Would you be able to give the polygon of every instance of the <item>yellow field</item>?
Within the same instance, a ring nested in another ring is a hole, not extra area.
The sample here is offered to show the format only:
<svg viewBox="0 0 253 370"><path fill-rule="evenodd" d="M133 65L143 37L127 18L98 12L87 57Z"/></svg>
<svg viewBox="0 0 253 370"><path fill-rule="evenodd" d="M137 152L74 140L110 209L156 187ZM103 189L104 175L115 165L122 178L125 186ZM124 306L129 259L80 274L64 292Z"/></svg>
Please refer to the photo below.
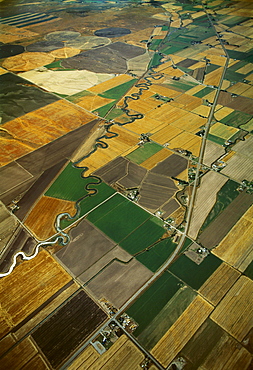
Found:
<svg viewBox="0 0 253 370"><path fill-rule="evenodd" d="M253 205L252 207L245 213L231 230L221 242L214 250L213 253L220 258L231 265L243 272L247 267L252 260L253 240Z"/></svg>
<svg viewBox="0 0 253 370"><path fill-rule="evenodd" d="M253 281L245 276L242 276L234 285L219 304L211 315L211 319L214 321L236 339L241 342L244 338L249 332L253 325L252 320L253 294Z"/></svg>
<svg viewBox="0 0 253 370"><path fill-rule="evenodd" d="M253 98L253 87L250 88L242 93L241 95L245 97L252 98Z"/></svg>
<svg viewBox="0 0 253 370"><path fill-rule="evenodd" d="M68 212L72 217L76 211L75 206L75 202L68 201L49 197L43 196L36 204L30 213L25 221L25 226L40 240L45 240L53 235L57 232L54 226L56 218L60 213L64 212Z"/></svg>
<svg viewBox="0 0 253 370"><path fill-rule="evenodd" d="M126 125L127 129L138 134L145 133L154 133L159 129L165 126L166 124L161 123L159 120L155 120L147 117L145 117L132 123L130 123Z"/></svg>
<svg viewBox="0 0 253 370"><path fill-rule="evenodd" d="M213 306L199 296L197 296L184 312L171 327L155 346L151 352L154 357L166 368L170 363L181 350L198 329L213 310Z"/></svg>
<svg viewBox="0 0 253 370"><path fill-rule="evenodd" d="M182 132L177 136L173 138L170 142L169 148L173 149L178 148L182 148L188 150L188 148L194 145L198 142L201 142L201 138L200 137L190 133L186 132Z"/></svg>
<svg viewBox="0 0 253 370"><path fill-rule="evenodd" d="M185 94L183 94L175 98L171 103L171 105L179 104L182 108L188 111L191 111L196 108L202 104L202 99L197 97Z"/></svg>
<svg viewBox="0 0 253 370"><path fill-rule="evenodd" d="M199 136L195 136L192 140L184 145L184 149L191 151L193 155L198 157L199 155L201 145L201 141L202 141L200 137Z"/></svg>
<svg viewBox="0 0 253 370"><path fill-rule="evenodd" d="M251 63L247 63L247 64L236 71L237 72L239 73L246 74L252 71L253 71L253 64Z"/></svg>
<svg viewBox="0 0 253 370"><path fill-rule="evenodd" d="M210 94L205 95L205 97L204 98L211 102L213 102L217 91L215 90L214 90L209 93ZM224 79L222 86L222 88L226 88L224 87L227 86L227 83ZM222 107L224 106L220 105L217 104L216 107L217 110ZM228 80L228 86L230 86L230 82Z"/></svg>
<svg viewBox="0 0 253 370"><path fill-rule="evenodd" d="M88 89L87 90L97 94L100 94L112 88L124 83L133 79L134 78L129 75L128 75L122 74L124 75L119 75L107 81L101 83Z"/></svg>
<svg viewBox="0 0 253 370"><path fill-rule="evenodd" d="M69 370L75 370L83 368L88 369L91 365L95 363L98 358L100 357L98 353L92 345L87 346L85 349L76 359L69 367Z"/></svg>
<svg viewBox="0 0 253 370"><path fill-rule="evenodd" d="M129 103L129 108L137 112L141 113L146 114L162 103L158 100L149 98L145 100L144 99L134 100L130 100Z"/></svg>
<svg viewBox="0 0 253 370"><path fill-rule="evenodd" d="M229 126L223 124L219 122L216 122L210 129L210 134L223 138L227 140L228 139L232 136L239 131L239 129Z"/></svg>
<svg viewBox="0 0 253 370"><path fill-rule="evenodd" d="M234 109L228 108L229 107L224 107L215 112L215 117L217 121L218 119L218 121L224 118L231 113L234 112Z"/></svg>
<svg viewBox="0 0 253 370"><path fill-rule="evenodd" d="M23 262L22 264L16 267L12 273L1 280L0 292L1 300L1 312L2 320L10 327L15 326L21 322L62 287L72 279L49 254L49 253L42 249L37 256L32 260ZM20 287L20 281L22 281L22 290ZM0 331L4 331L2 327ZM4 332L6 333L6 328Z"/></svg>
<svg viewBox="0 0 253 370"><path fill-rule="evenodd" d="M178 119L188 114L188 112L182 109L175 107L172 104L168 103L152 111L148 114L148 117L153 119L160 120L160 122L163 122L168 124L173 122Z"/></svg>
<svg viewBox="0 0 253 370"><path fill-rule="evenodd" d="M25 364L37 354L37 350L29 338L26 338L3 357L1 358L0 363L0 368L3 369L13 369L18 370L22 368Z"/></svg>
<svg viewBox="0 0 253 370"><path fill-rule="evenodd" d="M238 345L236 341L232 338L228 336L224 336L217 344L209 354L206 358L204 362L198 370L229 370L233 369L235 370L244 369L248 369L252 359L251 354L243 347Z"/></svg>
<svg viewBox="0 0 253 370"><path fill-rule="evenodd" d="M174 126L183 130L186 131L194 133L198 131L198 129L206 123L206 119L199 116L195 114L189 112L188 114L177 120L172 123L171 122L171 126Z"/></svg>
<svg viewBox="0 0 253 370"><path fill-rule="evenodd" d="M187 95L191 95L191 96L197 93L205 88L203 85L199 84L200 85L197 85L190 89L186 92ZM196 63L196 64L191 67L193 70L193 67L197 65L198 64L200 63ZM203 62L199 62L201 63ZM200 68L199 66L198 68Z"/></svg>
<svg viewBox="0 0 253 370"><path fill-rule="evenodd" d="M232 267L225 263L222 263L215 271L210 277L201 287L198 292L205 297L210 303L216 306L225 295L231 287L240 276L241 274L236 270Z"/></svg>
<svg viewBox="0 0 253 370"><path fill-rule="evenodd" d="M192 112L195 112L193 113L198 114L204 117L208 117L210 112L210 108L211 109L209 106L203 105L199 105L198 107L192 110Z"/></svg>
<svg viewBox="0 0 253 370"><path fill-rule="evenodd" d="M221 52L220 50L218 51L219 55L213 55L215 54L209 53L199 53L199 56L205 57L209 59L210 61L210 63L221 66L224 66L226 62L226 57L219 56L222 54L222 50ZM224 51L223 53L224 54Z"/></svg>
<svg viewBox="0 0 253 370"><path fill-rule="evenodd" d="M15 337L14 338L13 334L9 334L4 337L4 338L0 340L0 357L6 353L16 342Z"/></svg>
<svg viewBox="0 0 253 370"><path fill-rule="evenodd" d="M142 161L141 166L149 170L153 168L156 164L160 162L166 158L167 158L173 153L167 149L163 149L153 155L149 158L143 162Z"/></svg>
<svg viewBox="0 0 253 370"><path fill-rule="evenodd" d="M79 286L75 283L73 283L60 294L56 297L47 305L43 308L34 316L32 320L30 320L24 324L21 328L16 331L15 332L15 336L17 339L21 339L31 330L38 324L44 320L51 313L58 307L62 304L75 292L79 289Z"/></svg>
<svg viewBox="0 0 253 370"><path fill-rule="evenodd" d="M217 86L219 85L223 71L223 68L221 67L207 74L204 79L204 84L208 85Z"/></svg>
<svg viewBox="0 0 253 370"><path fill-rule="evenodd" d="M156 142L160 144L170 143L171 140L176 137L183 132L182 130L172 126L173 125L167 125L158 131L153 135L152 135L151 139Z"/></svg>
<svg viewBox="0 0 253 370"><path fill-rule="evenodd" d="M41 370L45 370L50 369L47 365L43 359L40 355L37 355L31 359L23 368L22 366L22 370L28 370L32 369Z"/></svg>
<svg viewBox="0 0 253 370"><path fill-rule="evenodd" d="M123 127L118 126L114 125L112 131L118 134L118 136L104 141L108 144L109 147L104 149L98 148L95 153L94 153L89 157L83 160L79 165L80 167L88 165L89 169L86 173L86 175L92 173L97 169L101 167L113 159L120 155L126 155L130 149L134 150L139 140L138 135L129 131Z"/></svg>
<svg viewBox="0 0 253 370"><path fill-rule="evenodd" d="M160 94L160 95L172 98L174 98L182 94L183 93L174 90L162 85L154 84L150 87L149 91L153 92L153 94Z"/></svg>
<svg viewBox="0 0 253 370"><path fill-rule="evenodd" d="M174 76L179 77L180 77L185 74L184 72L179 69L180 68L175 69L171 66L169 67L168 67L162 70L162 73L169 76L174 77Z"/></svg>
<svg viewBox="0 0 253 370"><path fill-rule="evenodd" d="M8 71L0 67L0 75L5 74L8 72Z"/></svg>
<svg viewBox="0 0 253 370"><path fill-rule="evenodd" d="M76 104L89 111L93 111L113 101L113 99L109 99L96 95L88 95L79 99L76 103Z"/></svg>
<svg viewBox="0 0 253 370"><path fill-rule="evenodd" d="M113 346L102 355L98 355L97 351L90 345L83 351L80 355L71 365L68 369L71 370L79 370L83 369L88 370L113 369L127 370L132 369L141 370L141 363L145 357L143 353L128 339L126 335L122 335L113 345ZM153 370L157 369L153 364L152 368Z"/></svg>
<svg viewBox="0 0 253 370"><path fill-rule="evenodd" d="M250 85L240 82L237 82L237 83L229 87L227 90L232 93L240 95L241 94L247 90L250 89Z"/></svg>

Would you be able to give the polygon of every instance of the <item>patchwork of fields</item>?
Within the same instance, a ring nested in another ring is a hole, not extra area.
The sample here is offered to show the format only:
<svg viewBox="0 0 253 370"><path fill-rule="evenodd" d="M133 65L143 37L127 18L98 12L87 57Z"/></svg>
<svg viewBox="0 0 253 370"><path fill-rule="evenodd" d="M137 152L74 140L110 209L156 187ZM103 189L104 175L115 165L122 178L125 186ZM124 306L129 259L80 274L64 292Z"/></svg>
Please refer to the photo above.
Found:
<svg viewBox="0 0 253 370"><path fill-rule="evenodd" d="M252 319L253 291L252 217L253 213L253 30L253 3L249 0L223 0L99 1L44 1L31 3L19 0L11 4L4 0L1 4L0 33L0 103L1 107L0 134L0 324L0 369L26 370L135 369L163 370L167 369L248 370L252 369L253 337Z"/></svg>

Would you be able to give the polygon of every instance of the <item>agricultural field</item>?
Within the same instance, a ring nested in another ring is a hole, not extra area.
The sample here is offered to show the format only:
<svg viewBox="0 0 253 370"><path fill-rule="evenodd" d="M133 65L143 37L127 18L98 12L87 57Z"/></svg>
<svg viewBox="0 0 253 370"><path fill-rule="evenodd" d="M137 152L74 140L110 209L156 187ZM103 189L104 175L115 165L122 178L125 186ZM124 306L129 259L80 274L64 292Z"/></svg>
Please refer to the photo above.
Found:
<svg viewBox="0 0 253 370"><path fill-rule="evenodd" d="M6 123L3 130L6 132L0 155L1 165L4 165L29 153L64 135L69 132L95 119L96 116L75 107L72 104L65 102L58 101L34 112L29 113ZM61 110L65 112L64 116L58 116L58 111ZM36 133L31 129L33 126L37 126ZM6 150L8 149L9 156L6 156ZM50 115L50 119L46 118Z"/></svg>
<svg viewBox="0 0 253 370"><path fill-rule="evenodd" d="M144 348L151 350L155 345L183 313L191 303L195 297L196 293L188 287L184 285L174 295L162 309L145 329L139 334L137 338Z"/></svg>
<svg viewBox="0 0 253 370"><path fill-rule="evenodd" d="M214 321L224 329L231 335L240 342L242 342L245 336L248 334L252 327L251 315L252 301L252 293L253 285L252 280L247 277L241 276L232 287L227 294L221 301L211 315L211 319ZM242 309L245 315L241 315ZM231 312L228 317L227 312Z"/></svg>
<svg viewBox="0 0 253 370"><path fill-rule="evenodd" d="M226 263L222 263L205 282L199 289L199 293L212 304L216 306L229 290L238 279L242 275L238 271ZM215 285L216 289L212 289Z"/></svg>
<svg viewBox="0 0 253 370"><path fill-rule="evenodd" d="M53 315L34 331L32 338L44 354L53 367L60 365L65 358L83 341L100 325L101 325L107 316L95 302L82 290L81 290L70 299L57 311ZM64 325L64 330L61 329ZM59 349L59 342L61 346Z"/></svg>
<svg viewBox="0 0 253 370"><path fill-rule="evenodd" d="M189 236L196 240L198 233L206 218L209 214L213 207L216 202L217 195L222 187L227 181L225 177L214 171L210 171L203 176L201 180L201 186L197 191L194 210L189 230Z"/></svg>
<svg viewBox="0 0 253 370"><path fill-rule="evenodd" d="M169 267L169 271L194 289L199 289L202 285L214 272L220 265L222 261L211 253L205 257L202 262L198 265L184 254L178 257L176 261Z"/></svg>
<svg viewBox="0 0 253 370"><path fill-rule="evenodd" d="M170 239L172 238L167 238L157 242L152 246L140 252L136 255L136 259L153 272L157 271L160 266L166 261L175 249L176 247L176 243L175 243Z"/></svg>
<svg viewBox="0 0 253 370"><path fill-rule="evenodd" d="M223 185L219 190L217 193L216 197L215 202L210 210L208 215L205 220L201 228L201 231L205 229L228 205L239 195L238 187L238 183L235 182L231 180L226 180L226 178L220 175L218 177ZM217 174L213 173L211 176L211 172L209 176L213 177L217 177Z"/></svg>
<svg viewBox="0 0 253 370"><path fill-rule="evenodd" d="M38 308L65 285L70 282L71 278L57 263L47 252L42 250L38 254L35 258L18 266L12 274L3 278L1 286L1 295L2 299L1 314L3 324L1 331L1 337L8 333L13 328L22 322ZM22 290L17 287L16 282L19 277L22 277L22 281L27 281ZM43 296L41 293L41 286L43 283Z"/></svg>
<svg viewBox="0 0 253 370"><path fill-rule="evenodd" d="M234 156L227 161L227 165L221 172L226 175L234 179L239 182L241 182L246 179L247 180L252 181L253 177L253 172L251 160L252 156L252 147L253 139L252 135L247 135L244 140L236 143L233 147L233 151L235 151Z"/></svg>
<svg viewBox="0 0 253 370"><path fill-rule="evenodd" d="M243 191L225 208L223 212L221 212L209 226L205 228L205 229L201 234L199 238L199 242L205 246L205 247L210 248L217 246L248 209L249 209L252 204L252 194L250 194L245 191Z"/></svg>
<svg viewBox="0 0 253 370"><path fill-rule="evenodd" d="M128 301L133 294L140 289L143 284L150 279L153 274L151 271L134 258L133 258L126 262L119 259L117 257L110 261L92 278L85 285L88 291L98 300L105 298L115 307L119 308ZM82 274L78 279L82 280Z"/></svg>
<svg viewBox="0 0 253 370"><path fill-rule="evenodd" d="M138 327L133 334L137 337L152 323L155 318L164 308L168 302L178 291L184 284L178 279L166 271L163 275L150 286L127 310L127 314L137 322Z"/></svg>
<svg viewBox="0 0 253 370"><path fill-rule="evenodd" d="M227 369L236 368L239 362L243 369L248 367L251 361L251 356L249 352L235 340L231 337L214 322L208 318L192 337L179 354L179 356L183 356L189 366L197 366L203 369L208 370L213 368L213 366L218 369ZM205 338L209 338L209 342L205 342Z"/></svg>
<svg viewBox="0 0 253 370"><path fill-rule="evenodd" d="M1 4L0 35L0 111L0 275L1 281L0 324L0 368L19 370L107 369L250 370L252 366L253 332L251 316L253 267L252 254L252 220L253 44L253 3L248 0L228 1L218 0L194 1L172 0L150 1L105 1L101 0L65 1L60 0L33 2L18 0L13 4L4 0Z"/></svg>
<svg viewBox="0 0 253 370"><path fill-rule="evenodd" d="M151 351L154 357L166 368L170 363L181 350L202 324L210 314L214 307L198 295L178 319L163 336Z"/></svg>
<svg viewBox="0 0 253 370"><path fill-rule="evenodd" d="M116 195L117 203L113 201L113 209L110 205L111 199L103 206L104 215L102 215L100 206L89 214L87 218L91 222L113 240L117 243L121 242L124 239L134 230L139 227L142 223L146 221L150 218L150 214L145 211L129 201L129 200L125 198L120 195ZM131 219L131 223L129 223L129 216L134 213L135 217Z"/></svg>
<svg viewBox="0 0 253 370"><path fill-rule="evenodd" d="M109 350L105 353L99 356L96 350L91 345L84 350L76 360L69 368L71 370L77 370L81 366L87 369L96 369L98 370L103 369L104 366L119 366L122 370L126 370L134 366L136 369L141 370L141 364L145 357L143 353L128 339L126 335L121 335ZM153 370L157 370L157 366L152 365L150 369Z"/></svg>
<svg viewBox="0 0 253 370"><path fill-rule="evenodd" d="M251 263L252 259L252 215L253 207L251 206L240 219L231 230L224 238L221 242L213 252L217 256L234 267L243 272Z"/></svg>
<svg viewBox="0 0 253 370"><path fill-rule="evenodd" d="M111 250L115 247L115 243L108 238L107 238L93 226L85 220L82 220L78 225L72 228L69 233L71 240L69 244L64 248L60 249L56 254L57 258L65 265L72 274L76 277L80 275L94 264Z"/></svg>

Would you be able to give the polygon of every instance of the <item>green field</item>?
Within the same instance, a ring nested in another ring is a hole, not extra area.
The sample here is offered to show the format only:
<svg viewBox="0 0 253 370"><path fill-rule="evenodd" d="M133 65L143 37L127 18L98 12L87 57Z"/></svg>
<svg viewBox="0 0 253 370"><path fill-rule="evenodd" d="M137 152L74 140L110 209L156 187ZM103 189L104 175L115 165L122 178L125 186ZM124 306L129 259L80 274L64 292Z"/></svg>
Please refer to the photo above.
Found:
<svg viewBox="0 0 253 370"><path fill-rule="evenodd" d="M180 288L170 300L152 321L142 332L138 337L138 341L148 350L151 350L161 338L169 329L176 321L189 305L195 297L196 293L188 287L184 286Z"/></svg>
<svg viewBox="0 0 253 370"><path fill-rule="evenodd" d="M154 55L153 55L148 68L152 68L153 66L153 68L159 66L161 63L162 58L163 60L163 56L158 54L159 53L154 53Z"/></svg>
<svg viewBox="0 0 253 370"><path fill-rule="evenodd" d="M153 272L157 271L164 262L166 261L176 248L177 244L173 242L170 238L166 238L168 239L164 239L153 246L153 247L146 251L136 256L136 259L148 268Z"/></svg>
<svg viewBox="0 0 253 370"><path fill-rule="evenodd" d="M239 111L234 111L219 121L229 126L235 127L237 128L242 125L244 125L249 121L251 120L252 116L249 114L244 113Z"/></svg>
<svg viewBox="0 0 253 370"><path fill-rule="evenodd" d="M101 205L96 209L90 213L87 217L90 222L94 223L96 222L107 215L110 212L118 207L124 203L127 203L128 200L120 195L118 194L115 195L115 196L111 198Z"/></svg>
<svg viewBox="0 0 253 370"><path fill-rule="evenodd" d="M162 146L152 142L147 142L142 146L138 148L126 156L126 158L133 162L137 164L140 164L149 158L153 155L158 152L163 148Z"/></svg>
<svg viewBox="0 0 253 370"><path fill-rule="evenodd" d="M217 144L222 145L224 144L226 140L225 139L209 133L207 138L209 138L207 139Z"/></svg>
<svg viewBox="0 0 253 370"><path fill-rule="evenodd" d="M180 288L182 284L178 279L166 271L163 275L156 280L126 311L128 315L134 319L139 325L137 329L135 330L134 335L138 337L138 336L154 319L168 302Z"/></svg>
<svg viewBox="0 0 253 370"><path fill-rule="evenodd" d="M120 195L116 195L119 203L115 207L115 202L114 197L107 202L90 213L87 218L92 222L102 231L113 240L118 243L122 241L125 238L139 226L143 223L150 218L150 214L130 201ZM121 200L123 197L123 203Z"/></svg>
<svg viewBox="0 0 253 370"><path fill-rule="evenodd" d="M165 231L163 227L163 223L161 220L161 225L157 224L156 216L151 216L151 218L141 225L136 229L122 241L120 242L120 246L124 249L129 253L133 255L147 248L157 241L164 233Z"/></svg>
<svg viewBox="0 0 253 370"><path fill-rule="evenodd" d="M244 272L244 274L252 280L253 280L253 260L248 266Z"/></svg>
<svg viewBox="0 0 253 370"><path fill-rule="evenodd" d="M216 198L216 202L205 220L200 230L201 233L219 214L239 195L239 191L237 189L239 184L232 180L228 180L219 191Z"/></svg>
<svg viewBox="0 0 253 370"><path fill-rule="evenodd" d="M106 115L110 110L116 103L116 99L115 101L109 103L103 106L92 111L92 112L96 112L100 117L105 117Z"/></svg>
<svg viewBox="0 0 253 370"><path fill-rule="evenodd" d="M225 79L230 81L231 82L235 83L237 82L241 82L245 79L245 75L228 69L226 72L224 79L225 77Z"/></svg>
<svg viewBox="0 0 253 370"><path fill-rule="evenodd" d="M247 122L247 123L240 126L240 128L251 133L253 133L253 119L251 119L251 120Z"/></svg>
<svg viewBox="0 0 253 370"><path fill-rule="evenodd" d="M175 88L183 91L187 91L191 89L192 88L197 85L197 83L191 82L184 80L182 78L178 81L173 81L171 80L169 84L162 84L165 86L169 88Z"/></svg>
<svg viewBox="0 0 253 370"><path fill-rule="evenodd" d="M193 95L194 96L201 98L202 98L206 95L207 95L213 91L215 91L212 88L208 87L204 87L204 88Z"/></svg>
<svg viewBox="0 0 253 370"><path fill-rule="evenodd" d="M68 97L67 100L72 101L70 102L78 103L79 100L86 96L95 96L97 95L89 91L85 90L80 92L79 92Z"/></svg>
<svg viewBox="0 0 253 370"><path fill-rule="evenodd" d="M194 289L199 289L202 285L212 274L219 266L223 262L219 258L210 253L203 261L202 263L198 265L190 259L184 254L179 257L169 268L169 272L170 271L187 284Z"/></svg>
<svg viewBox="0 0 253 370"><path fill-rule="evenodd" d="M79 204L80 210L79 214L76 216L79 218L86 214L86 213L90 211L99 204L104 201L114 193L115 193L115 190L111 188L111 187L104 183L101 183L97 188L98 192L96 194L89 196L85 197ZM62 219L62 220L60 225L62 229L72 224L76 219L76 218L72 220Z"/></svg>
<svg viewBox="0 0 253 370"><path fill-rule="evenodd" d="M91 185L90 188L98 189L99 185L99 180L91 176L89 177L82 177L82 173L84 172L84 169L74 167L72 163L69 163L66 167L61 173L50 187L44 195L65 200L72 201L76 201L81 198L86 194L88 194L88 192L85 188L88 184L92 182L96 183L95 185Z"/></svg>
<svg viewBox="0 0 253 370"><path fill-rule="evenodd" d="M131 80L126 82L110 89L98 95L109 99L113 99L117 100L121 99L121 97L125 95L129 89L133 86L136 81L137 83L137 79L133 79Z"/></svg>

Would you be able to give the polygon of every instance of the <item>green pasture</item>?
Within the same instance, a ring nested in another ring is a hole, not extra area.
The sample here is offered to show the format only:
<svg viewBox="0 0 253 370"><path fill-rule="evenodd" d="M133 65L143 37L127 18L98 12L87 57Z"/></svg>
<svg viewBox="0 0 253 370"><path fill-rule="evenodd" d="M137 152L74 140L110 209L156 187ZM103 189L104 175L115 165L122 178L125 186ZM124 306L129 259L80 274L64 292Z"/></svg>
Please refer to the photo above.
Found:
<svg viewBox="0 0 253 370"><path fill-rule="evenodd" d="M252 116L249 114L238 111L234 111L219 121L229 126L235 127L237 128L242 125L244 125L249 121L251 120Z"/></svg>
<svg viewBox="0 0 253 370"><path fill-rule="evenodd" d="M97 95L110 99L114 99L117 100L121 99L134 84L136 81L137 83L137 79L133 79L131 80L126 82L110 89L103 92L103 93Z"/></svg>
<svg viewBox="0 0 253 370"><path fill-rule="evenodd" d="M202 262L202 263L198 265L190 259L184 254L179 257L169 268L169 271L176 275L180 279L184 281L187 284L194 289L199 289L202 285L212 274L219 266L223 262L219 258L210 253Z"/></svg>
<svg viewBox="0 0 253 370"><path fill-rule="evenodd" d="M196 294L191 288L184 286L179 289L169 301L151 322L138 336L138 340L147 350L151 350L161 338L169 329L176 321L195 298Z"/></svg>
<svg viewBox="0 0 253 370"><path fill-rule="evenodd" d="M126 156L126 158L133 162L137 164L140 164L153 155L158 152L163 148L162 146L152 142L147 142L142 146L138 148Z"/></svg>
<svg viewBox="0 0 253 370"><path fill-rule="evenodd" d="M120 242L120 246L124 249L129 253L133 255L147 248L157 241L164 233L165 231L162 225L158 225L153 219L157 218L151 215L151 218L146 221L136 229L122 241Z"/></svg>
<svg viewBox="0 0 253 370"><path fill-rule="evenodd" d="M248 266L244 272L245 275L249 277L249 278L253 280L253 260Z"/></svg>
<svg viewBox="0 0 253 370"><path fill-rule="evenodd" d="M118 243L119 243L141 224L145 222L149 217L150 219L150 214L130 201L126 199L118 206L111 208L111 204L110 202L113 198L103 205L103 211L107 205L109 211L105 214L101 217L100 211L100 207L94 210L87 218L94 223L96 227L97 227L113 240Z"/></svg>
<svg viewBox="0 0 253 370"><path fill-rule="evenodd" d="M143 331L154 319L165 306L168 302L180 288L182 284L178 279L166 271L163 275L156 280L127 310L126 313L136 321L139 325L137 329L135 330L134 334L137 338Z"/></svg>
<svg viewBox="0 0 253 370"><path fill-rule="evenodd" d="M170 238L167 238L160 241L151 248L136 256L136 259L148 268L153 272L156 272L169 257L173 252L176 248L177 244L173 242Z"/></svg>
<svg viewBox="0 0 253 370"><path fill-rule="evenodd" d="M89 192L84 188L93 181L95 183L89 187L94 188L98 190L99 185L99 180L91 176L87 177L83 177L84 169L74 167L72 163L69 163L61 173L50 187L44 195L65 200L72 201L76 201L81 198Z"/></svg>

